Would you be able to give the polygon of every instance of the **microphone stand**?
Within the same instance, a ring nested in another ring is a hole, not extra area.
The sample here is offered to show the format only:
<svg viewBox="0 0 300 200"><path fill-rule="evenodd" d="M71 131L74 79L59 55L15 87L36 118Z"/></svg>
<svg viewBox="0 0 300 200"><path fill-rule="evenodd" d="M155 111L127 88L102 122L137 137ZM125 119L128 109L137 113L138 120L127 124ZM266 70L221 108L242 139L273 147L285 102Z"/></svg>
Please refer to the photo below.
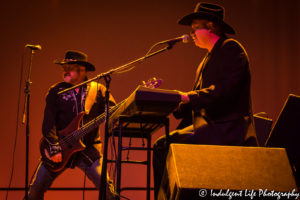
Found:
<svg viewBox="0 0 300 200"><path fill-rule="evenodd" d="M105 130L105 137L103 155L102 168L101 179L99 196L99 200L106 200L107 177L107 155L108 147L109 129L108 125L109 121L109 111L108 113L109 105L109 88L110 77L105 75L106 87L106 93L105 97L106 101L105 109L106 113ZM121 66L111 70L111 74L122 69L124 69L132 64L144 61L145 59L151 57L155 55L163 52L172 48L174 44L167 44L169 45L157 51L150 54L146 54L146 55L127 64ZM108 78L106 77L109 77L109 81Z"/></svg>
<svg viewBox="0 0 300 200"><path fill-rule="evenodd" d="M111 79L110 75L116 72L123 70L132 65L143 61L146 59L163 52L172 48L175 43L173 41L171 42L167 42L168 46L165 47L152 53L148 53L144 56L130 62L108 71L100 74L93 78L69 88L62 91L58 92L58 94L61 94L76 88L93 81L98 80L103 77L106 83L105 102L105 111L106 115L105 126L105 135L104 142L103 157L102 166L101 179L99 196L99 200L106 200L107 175L107 153L108 149L109 127L108 125L109 121L109 87ZM156 43L150 50L155 46L162 43Z"/></svg>
<svg viewBox="0 0 300 200"><path fill-rule="evenodd" d="M173 47L173 43L168 43L168 46L165 47L157 51L139 58L128 63L120 66L116 68L114 68L106 72L100 74L95 77L74 86L58 92L57 94L61 94L79 87L93 81L98 80L108 75L110 75L116 72L123 70L132 65L136 63L144 61L147 58L151 57L155 55L163 52L172 48Z"/></svg>
<svg viewBox="0 0 300 200"><path fill-rule="evenodd" d="M30 131L29 126L30 118L30 86L32 83L30 79L32 66L33 55L35 52L35 50L31 49L30 58L30 62L29 66L27 79L25 82L25 90L24 88L25 98L23 114L22 124L25 124L26 121L26 155L25 174L25 200L28 200L28 182L29 156L29 135Z"/></svg>

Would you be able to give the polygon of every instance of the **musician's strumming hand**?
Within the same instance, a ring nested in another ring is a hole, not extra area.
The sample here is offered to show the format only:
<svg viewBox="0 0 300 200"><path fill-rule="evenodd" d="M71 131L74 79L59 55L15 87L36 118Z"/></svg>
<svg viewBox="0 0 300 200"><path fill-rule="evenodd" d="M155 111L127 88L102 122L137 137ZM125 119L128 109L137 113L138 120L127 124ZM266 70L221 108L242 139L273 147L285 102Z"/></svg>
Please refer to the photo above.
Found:
<svg viewBox="0 0 300 200"><path fill-rule="evenodd" d="M54 163L62 162L62 155L63 154L59 153L57 154L56 154L51 157L51 161L56 162Z"/></svg>
<svg viewBox="0 0 300 200"><path fill-rule="evenodd" d="M59 142L51 143L48 141L49 142L49 146L47 147L50 149L45 148L44 151L45 154L48 159L56 163L61 162L62 162L62 152L61 154L62 149L60 145L59 146Z"/></svg>
<svg viewBox="0 0 300 200"><path fill-rule="evenodd" d="M61 162L62 162L62 156L61 152L58 153L50 156L47 150L48 149L44 149L45 156L50 160L56 163Z"/></svg>

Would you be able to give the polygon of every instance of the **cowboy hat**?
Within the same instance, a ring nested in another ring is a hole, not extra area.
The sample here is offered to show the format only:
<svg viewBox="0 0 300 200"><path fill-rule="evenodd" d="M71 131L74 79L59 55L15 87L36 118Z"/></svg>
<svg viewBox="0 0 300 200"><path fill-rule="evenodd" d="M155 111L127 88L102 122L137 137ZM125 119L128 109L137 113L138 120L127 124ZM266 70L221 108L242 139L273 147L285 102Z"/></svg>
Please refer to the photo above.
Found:
<svg viewBox="0 0 300 200"><path fill-rule="evenodd" d="M84 53L79 51L69 50L68 50L65 55L65 58L61 61L54 61L55 64L61 64L59 65L70 64L78 64L86 67L86 71L95 71L95 69L94 65L88 62L88 56Z"/></svg>
<svg viewBox="0 0 300 200"><path fill-rule="evenodd" d="M231 34L235 34L235 32L233 28L225 22L222 20L224 20L224 16L225 10L222 6L215 4L200 2L196 5L196 6L193 13L187 15L182 18L178 21L178 24L183 25L191 25L194 18L195 19L205 19L210 20L219 24L220 24L223 29L225 33Z"/></svg>

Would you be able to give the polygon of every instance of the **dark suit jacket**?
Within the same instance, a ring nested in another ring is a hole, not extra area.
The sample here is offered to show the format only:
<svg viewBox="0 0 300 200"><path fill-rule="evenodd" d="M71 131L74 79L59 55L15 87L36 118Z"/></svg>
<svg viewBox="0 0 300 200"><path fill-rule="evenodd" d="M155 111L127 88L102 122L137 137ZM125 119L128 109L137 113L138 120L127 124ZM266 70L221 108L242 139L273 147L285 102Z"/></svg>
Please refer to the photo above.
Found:
<svg viewBox="0 0 300 200"><path fill-rule="evenodd" d="M175 117L185 117L179 127L182 128L191 124L191 118L194 125L195 133L208 132L201 135L207 135L208 138L199 139L205 141L204 143L214 144L245 145L256 145L256 138L252 121L252 115L250 91L250 79L249 60L246 52L240 43L235 40L221 37L216 43L212 50L208 55L204 64L203 70L199 70L201 74L197 74L196 77L201 77L195 83L194 90L189 93L190 103L181 107L181 111L174 113ZM214 135L213 139L210 135ZM193 112L193 117L190 116Z"/></svg>

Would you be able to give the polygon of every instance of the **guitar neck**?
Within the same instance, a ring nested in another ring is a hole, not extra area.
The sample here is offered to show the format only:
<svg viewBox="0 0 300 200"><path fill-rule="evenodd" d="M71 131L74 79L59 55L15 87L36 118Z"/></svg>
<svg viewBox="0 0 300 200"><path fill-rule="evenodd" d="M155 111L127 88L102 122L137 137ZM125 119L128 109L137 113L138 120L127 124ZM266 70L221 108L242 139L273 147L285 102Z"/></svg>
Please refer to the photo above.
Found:
<svg viewBox="0 0 300 200"><path fill-rule="evenodd" d="M102 114L98 116L92 120L85 124L80 128L76 130L69 135L65 138L64 138L62 142L66 142L69 140L78 140L80 139L93 130L97 128L100 124L104 122L106 118L105 113L102 113ZM152 78L154 79L150 81L150 80L146 83L144 83L144 86L154 88L159 87L162 81L161 79ZM128 97L118 104L116 105L108 111L110 117L119 107L120 107L127 101L129 97Z"/></svg>
<svg viewBox="0 0 300 200"><path fill-rule="evenodd" d="M97 128L100 124L104 122L106 118L105 112L98 116L94 119L85 124L80 128L76 130L71 134L74 139L77 140L83 137L88 133ZM110 116L112 114L125 102L126 99L121 102L108 110Z"/></svg>

